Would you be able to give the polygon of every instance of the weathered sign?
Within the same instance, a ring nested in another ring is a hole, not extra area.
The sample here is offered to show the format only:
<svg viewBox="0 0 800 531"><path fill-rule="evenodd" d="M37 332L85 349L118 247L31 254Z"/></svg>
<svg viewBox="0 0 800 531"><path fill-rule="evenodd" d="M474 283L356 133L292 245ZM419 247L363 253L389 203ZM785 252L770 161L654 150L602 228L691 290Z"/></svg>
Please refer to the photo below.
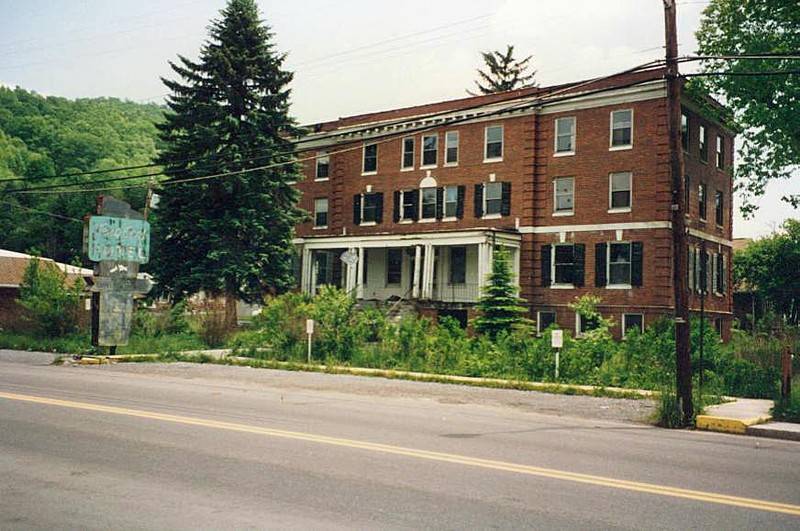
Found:
<svg viewBox="0 0 800 531"><path fill-rule="evenodd" d="M150 227L148 221L105 216L91 216L89 220L88 237L88 252L90 260L98 262L106 261L146 263L149 261Z"/></svg>

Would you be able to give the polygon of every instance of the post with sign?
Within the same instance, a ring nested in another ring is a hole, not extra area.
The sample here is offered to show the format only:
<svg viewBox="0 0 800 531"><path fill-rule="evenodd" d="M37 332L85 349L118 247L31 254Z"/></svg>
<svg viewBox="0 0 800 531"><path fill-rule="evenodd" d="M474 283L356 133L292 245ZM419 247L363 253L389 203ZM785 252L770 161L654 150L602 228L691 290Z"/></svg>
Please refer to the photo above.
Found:
<svg viewBox="0 0 800 531"><path fill-rule="evenodd" d="M558 381L559 377L560 353L560 349L563 348L563 330L557 329L551 330L551 345L554 350L555 348L555 380Z"/></svg>
<svg viewBox="0 0 800 531"><path fill-rule="evenodd" d="M96 346L110 346L112 354L117 345L127 345L129 336L133 311L133 299L135 295L143 295L151 289L152 284L147 278L139 278L139 265L149 262L150 227L141 214L131 209L127 203L109 196L98 197L97 215L87 217L84 228L84 250L95 263L92 305L92 344Z"/></svg>
<svg viewBox="0 0 800 531"><path fill-rule="evenodd" d="M308 337L308 364L311 365L312 353L312 337L314 330L314 319L306 319L306 330Z"/></svg>

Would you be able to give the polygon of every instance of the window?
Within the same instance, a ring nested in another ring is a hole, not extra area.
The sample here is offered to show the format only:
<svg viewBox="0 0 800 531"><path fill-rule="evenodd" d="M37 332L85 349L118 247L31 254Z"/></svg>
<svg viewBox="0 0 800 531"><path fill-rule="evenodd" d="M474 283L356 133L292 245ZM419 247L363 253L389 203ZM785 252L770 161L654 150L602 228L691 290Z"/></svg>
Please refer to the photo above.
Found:
<svg viewBox="0 0 800 531"><path fill-rule="evenodd" d="M387 249L387 271L386 284L400 284L402 279L402 249L390 248L392 249Z"/></svg>
<svg viewBox="0 0 800 531"><path fill-rule="evenodd" d="M714 328L717 335L718 335L721 339L723 335L723 330L724 318L720 317L716 317L715 319L714 317Z"/></svg>
<svg viewBox="0 0 800 531"><path fill-rule="evenodd" d="M394 192L394 207L393 218L395 222L416 220L418 215L418 202L419 190L404 190Z"/></svg>
<svg viewBox="0 0 800 531"><path fill-rule="evenodd" d="M421 191L421 203L420 208L421 214L420 219L436 219L437 215L437 188L423 188Z"/></svg>
<svg viewBox="0 0 800 531"><path fill-rule="evenodd" d="M542 272L542 287L580 287L584 285L585 254L585 244L578 244L565 243L561 244L547 245L542 246L541 262Z"/></svg>
<svg viewBox="0 0 800 531"><path fill-rule="evenodd" d="M576 120L573 116L568 118L560 118L555 120L555 128L556 132L555 145L555 154L572 154L575 152Z"/></svg>
<svg viewBox="0 0 800 531"><path fill-rule="evenodd" d="M445 160L445 165L458 165L459 134L458 131L450 131L446 133L445 139L446 143Z"/></svg>
<svg viewBox="0 0 800 531"><path fill-rule="evenodd" d="M688 152L689 148L689 132L688 115L681 113L681 143L683 151Z"/></svg>
<svg viewBox="0 0 800 531"><path fill-rule="evenodd" d="M643 285L643 242L610 242L595 244L595 283L597 287L609 286L613 287L624 288Z"/></svg>
<svg viewBox="0 0 800 531"><path fill-rule="evenodd" d="M463 189L463 187L451 186L446 186L444 189L444 217L449 218L455 218L460 217L459 212L459 205L462 201L459 201L459 188Z"/></svg>
<svg viewBox="0 0 800 531"><path fill-rule="evenodd" d="M554 179L554 214L570 214L574 212L574 177L563 177Z"/></svg>
<svg viewBox="0 0 800 531"><path fill-rule="evenodd" d="M724 209L723 192L718 190L715 194L715 220L717 225L722 226L724 221Z"/></svg>
<svg viewBox="0 0 800 531"><path fill-rule="evenodd" d="M494 125L485 127L485 160L495 160L502 159L503 155L503 125Z"/></svg>
<svg viewBox="0 0 800 531"><path fill-rule="evenodd" d="M706 162L708 161L708 135L706 127L700 124L699 129L699 143L700 157L701 161Z"/></svg>
<svg viewBox="0 0 800 531"><path fill-rule="evenodd" d="M727 264L725 254L720 253L716 255L715 273L715 292L719 294L725 294L727 286Z"/></svg>
<svg viewBox="0 0 800 531"><path fill-rule="evenodd" d="M401 166L402 169L413 169L414 165L414 137L408 137L403 139L402 165Z"/></svg>
<svg viewBox="0 0 800 531"><path fill-rule="evenodd" d="M314 202L314 228L323 228L327 227L328 223L328 198L317 198Z"/></svg>
<svg viewBox="0 0 800 531"><path fill-rule="evenodd" d="M724 137L717 135L716 138L716 167L721 170L724 169L725 151L725 146Z"/></svg>
<svg viewBox="0 0 800 531"><path fill-rule="evenodd" d="M707 210L706 189L706 185L703 183L698 183L698 198L699 212L699 216L701 220L707 220Z"/></svg>
<svg viewBox="0 0 800 531"><path fill-rule="evenodd" d="M631 262L631 251L629 243L611 243L609 246L609 285L625 285L630 284Z"/></svg>
<svg viewBox="0 0 800 531"><path fill-rule="evenodd" d="M632 109L613 111L611 114L611 125L610 148L623 148L632 146L632 133L633 111Z"/></svg>
<svg viewBox="0 0 800 531"><path fill-rule="evenodd" d="M576 314L576 337L582 337L585 333L598 328L599 327L599 323L596 317L588 317L580 314Z"/></svg>
<svg viewBox="0 0 800 531"><path fill-rule="evenodd" d="M479 218L488 215L499 215L506 216L510 214L511 183L507 182L490 182L475 185L475 216Z"/></svg>
<svg viewBox="0 0 800 531"><path fill-rule="evenodd" d="M377 172L378 144L368 144L364 145L363 152L363 160L362 173L373 173Z"/></svg>
<svg viewBox="0 0 800 531"><path fill-rule="evenodd" d="M618 172L610 174L610 189L609 198L611 211L630 211L631 207L632 185L632 172Z"/></svg>
<svg viewBox="0 0 800 531"><path fill-rule="evenodd" d="M355 194L353 200L353 221L355 225L370 223L381 223L383 211L383 193L366 193L364 194Z"/></svg>
<svg viewBox="0 0 800 531"><path fill-rule="evenodd" d="M690 214L690 189L691 179L689 175L684 175L684 200L685 214L688 215Z"/></svg>
<svg viewBox="0 0 800 531"><path fill-rule="evenodd" d="M631 330L635 330L639 333L643 332L643 314L624 314L622 319L623 323L622 336L624 339Z"/></svg>
<svg viewBox="0 0 800 531"><path fill-rule="evenodd" d="M435 166L437 163L438 139L438 135L423 135L422 140L422 161L421 166Z"/></svg>
<svg viewBox="0 0 800 531"><path fill-rule="evenodd" d="M500 214L501 212L502 200L502 183L498 182L492 182L484 184L484 211L485 215Z"/></svg>
<svg viewBox="0 0 800 531"><path fill-rule="evenodd" d="M318 286L332 284L333 282L333 253L330 251L315 251L314 254L316 269L316 283Z"/></svg>
<svg viewBox="0 0 800 531"><path fill-rule="evenodd" d="M450 247L450 261L449 284L464 284L466 281L466 247Z"/></svg>
<svg viewBox="0 0 800 531"><path fill-rule="evenodd" d="M538 311L537 314L537 334L540 335L545 331L551 326L556 324L556 313L549 311Z"/></svg>
<svg viewBox="0 0 800 531"><path fill-rule="evenodd" d="M328 153L324 151L319 151L321 152L317 152L316 159L316 165L315 178L318 180L323 180L329 178L329 157Z"/></svg>

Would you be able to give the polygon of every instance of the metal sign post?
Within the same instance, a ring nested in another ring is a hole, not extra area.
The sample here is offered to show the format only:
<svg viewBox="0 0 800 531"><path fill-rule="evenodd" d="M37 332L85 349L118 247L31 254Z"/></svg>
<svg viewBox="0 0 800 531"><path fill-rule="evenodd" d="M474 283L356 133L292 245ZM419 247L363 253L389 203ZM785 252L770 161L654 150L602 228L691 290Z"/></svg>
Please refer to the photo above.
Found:
<svg viewBox="0 0 800 531"><path fill-rule="evenodd" d="M306 319L306 332L308 336L308 364L311 365L312 353L312 337L314 330L314 319Z"/></svg>
<svg viewBox="0 0 800 531"><path fill-rule="evenodd" d="M563 348L563 330L557 329L551 330L551 345L555 350L555 380L557 381L559 378L560 352L560 349Z"/></svg>

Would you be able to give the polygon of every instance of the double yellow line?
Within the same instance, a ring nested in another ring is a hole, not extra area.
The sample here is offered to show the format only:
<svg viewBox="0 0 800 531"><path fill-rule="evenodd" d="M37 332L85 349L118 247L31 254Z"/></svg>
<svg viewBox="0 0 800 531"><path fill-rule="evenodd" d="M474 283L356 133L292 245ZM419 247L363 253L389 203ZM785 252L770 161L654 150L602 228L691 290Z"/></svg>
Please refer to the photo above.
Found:
<svg viewBox="0 0 800 531"><path fill-rule="evenodd" d="M665 496L771 512L800 516L800 506L796 505L658 485L577 473L500 461L476 458L462 455L428 451L343 438L330 437L306 433L274 429L235 423L172 415L139 410L11 393L0 392L0 398L46 405L105 413L230 431L247 433L363 450L374 452L456 464L520 474Z"/></svg>

